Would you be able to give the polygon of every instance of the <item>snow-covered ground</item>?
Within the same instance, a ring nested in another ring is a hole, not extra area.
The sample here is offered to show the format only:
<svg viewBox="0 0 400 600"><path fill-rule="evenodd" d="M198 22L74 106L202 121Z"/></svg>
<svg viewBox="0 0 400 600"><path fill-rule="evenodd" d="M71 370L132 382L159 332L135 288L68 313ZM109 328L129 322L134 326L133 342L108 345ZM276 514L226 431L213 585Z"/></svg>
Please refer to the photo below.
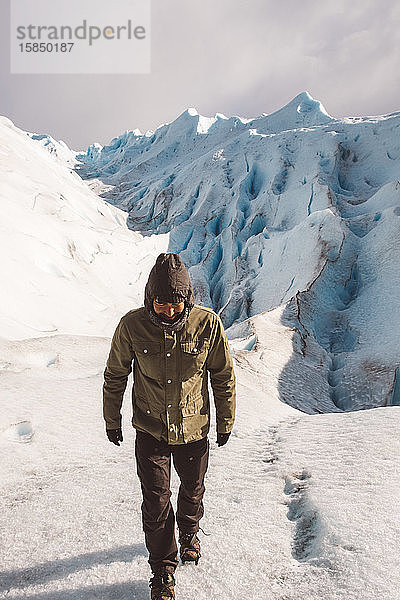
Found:
<svg viewBox="0 0 400 600"><path fill-rule="evenodd" d="M275 341L281 340L270 366L255 356L256 350L235 351L239 394L237 424L229 444L220 449L212 442L211 462L207 478L206 513L201 525L208 536L201 535L203 555L198 566L178 567L176 595L181 600L256 598L279 600L349 600L394 600L400 586L399 485L399 444L400 408L396 407L329 415L306 415L279 401L279 373L290 351L290 330L275 330ZM58 336L6 343L1 347L0 438L2 489L0 504L1 539L0 544L0 598L40 600L147 599L149 571L141 527L139 483L135 472L128 392L124 407L124 442L119 449L105 439L101 414L102 370L110 342L107 338ZM251 361L260 362L256 373ZM174 477L174 500L178 483Z"/></svg>
<svg viewBox="0 0 400 600"><path fill-rule="evenodd" d="M2 294L0 304L0 523L0 598L40 600L145 600L148 596L149 567L141 529L141 490L135 472L128 391L124 406L124 444L118 449L105 438L101 406L102 375L113 329L124 312L142 303L145 280L158 252L179 249L190 266L199 298L219 309L227 325L238 378L238 417L228 445L216 448L214 431L203 521L202 556L199 566L178 567L176 600L233 600L239 598L274 600L397 600L400 586L400 473L400 408L399 345L399 188L398 115L337 121L305 93L279 112L250 120L220 115L208 120L191 109L154 133L127 132L108 147L91 146L79 170L85 182L74 172L76 154L46 135L24 133L5 118L0 118L0 234ZM99 194L130 212L129 231L125 213L100 198ZM174 499L179 484L174 476Z"/></svg>

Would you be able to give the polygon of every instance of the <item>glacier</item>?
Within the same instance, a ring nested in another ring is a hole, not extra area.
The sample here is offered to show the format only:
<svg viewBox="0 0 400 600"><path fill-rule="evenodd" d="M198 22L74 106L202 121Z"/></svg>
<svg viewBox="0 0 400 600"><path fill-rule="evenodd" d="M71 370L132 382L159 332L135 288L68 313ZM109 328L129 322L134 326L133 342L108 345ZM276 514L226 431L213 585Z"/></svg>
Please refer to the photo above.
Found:
<svg viewBox="0 0 400 600"><path fill-rule="evenodd" d="M159 251L180 251L190 267L198 300L216 308L228 329L238 386L237 420L229 444L218 450L213 429L210 433L211 466L207 476L202 557L198 567L177 568L177 596L180 600L236 597L278 599L393 600L399 590L399 417L400 389L398 339L399 159L398 114L336 120L319 103L304 92L277 113L253 119L223 116L203 117L192 108L154 132L127 131L104 147L97 143L77 152L46 134L22 131L5 117L0 117L1 282L0 313L0 528L0 598L43 600L143 599L148 596L148 567L140 515L141 491L132 463L134 438L128 388L123 407L124 444L118 449L107 442L101 416L102 376L113 330L123 313L142 304L145 281ZM173 503L180 482L172 475Z"/></svg>
<svg viewBox="0 0 400 600"><path fill-rule="evenodd" d="M282 324L295 330L294 353L282 377L282 399L295 407L305 404L301 398L294 399L288 385L292 363L305 363L313 373L320 373L321 380L310 389L318 389L319 397L309 405L309 410L336 412L391 405L400 351L399 339L390 323L400 319L400 307L392 291L399 285L400 145L400 114L336 119L330 116L321 103L304 91L276 113L249 119L216 114L214 118L203 117L193 108L187 109L172 123L162 125L153 132L127 131L103 147L96 143L77 155L76 171L109 203L127 212L129 228L144 235L169 234L169 251L180 253L190 270L198 301L217 310L229 332L234 325L283 305Z"/></svg>

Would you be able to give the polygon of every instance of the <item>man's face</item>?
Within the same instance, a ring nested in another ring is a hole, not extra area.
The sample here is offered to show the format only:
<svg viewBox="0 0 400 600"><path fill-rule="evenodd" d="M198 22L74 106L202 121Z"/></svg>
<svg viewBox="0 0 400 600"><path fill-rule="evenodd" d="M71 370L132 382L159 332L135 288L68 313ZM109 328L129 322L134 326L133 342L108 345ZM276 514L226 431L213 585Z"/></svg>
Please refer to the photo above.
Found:
<svg viewBox="0 0 400 600"><path fill-rule="evenodd" d="M158 301L158 297L153 300L153 305L155 313L163 316L163 318L167 318L168 320L172 320L179 315L183 311L185 307L185 303L184 301L176 303L162 303Z"/></svg>

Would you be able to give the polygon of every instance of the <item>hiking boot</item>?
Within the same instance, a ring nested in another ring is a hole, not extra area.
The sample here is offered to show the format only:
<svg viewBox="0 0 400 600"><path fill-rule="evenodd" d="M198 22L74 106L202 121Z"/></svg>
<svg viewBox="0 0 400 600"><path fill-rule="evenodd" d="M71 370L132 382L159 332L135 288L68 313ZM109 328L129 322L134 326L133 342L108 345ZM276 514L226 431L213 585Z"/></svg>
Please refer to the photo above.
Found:
<svg viewBox="0 0 400 600"><path fill-rule="evenodd" d="M180 557L183 564L186 562L194 562L197 566L200 556L201 558L200 549L200 542L195 533L180 533L179 537L180 551Z"/></svg>
<svg viewBox="0 0 400 600"><path fill-rule="evenodd" d="M151 600L170 600L175 598L174 588L175 584L174 574L172 574L165 569L160 571L156 572L150 580L149 586L151 589Z"/></svg>

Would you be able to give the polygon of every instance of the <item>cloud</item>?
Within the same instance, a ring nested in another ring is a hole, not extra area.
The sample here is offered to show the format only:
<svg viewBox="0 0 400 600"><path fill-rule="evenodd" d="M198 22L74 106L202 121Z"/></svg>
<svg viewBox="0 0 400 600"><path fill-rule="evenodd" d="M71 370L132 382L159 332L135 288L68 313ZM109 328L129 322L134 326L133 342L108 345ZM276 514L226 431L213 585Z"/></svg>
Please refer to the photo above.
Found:
<svg viewBox="0 0 400 600"><path fill-rule="evenodd" d="M150 75L98 76L9 76L8 64L4 64L0 75L2 86L0 112L15 120L16 124L27 129L51 133L54 137L63 139L74 148L81 148L94 141L105 143L125 129L139 128L143 131L173 119L188 106L194 106L203 114L212 115L216 112L253 116L278 109L298 93L306 89L323 102L329 112L336 116L383 113L399 109L400 10L397 0L386 0L384 6L375 0L337 0L333 2L282 0L203 0L197 3L184 0L153 1L152 34L152 71ZM3 31L9 18L2 18Z"/></svg>

